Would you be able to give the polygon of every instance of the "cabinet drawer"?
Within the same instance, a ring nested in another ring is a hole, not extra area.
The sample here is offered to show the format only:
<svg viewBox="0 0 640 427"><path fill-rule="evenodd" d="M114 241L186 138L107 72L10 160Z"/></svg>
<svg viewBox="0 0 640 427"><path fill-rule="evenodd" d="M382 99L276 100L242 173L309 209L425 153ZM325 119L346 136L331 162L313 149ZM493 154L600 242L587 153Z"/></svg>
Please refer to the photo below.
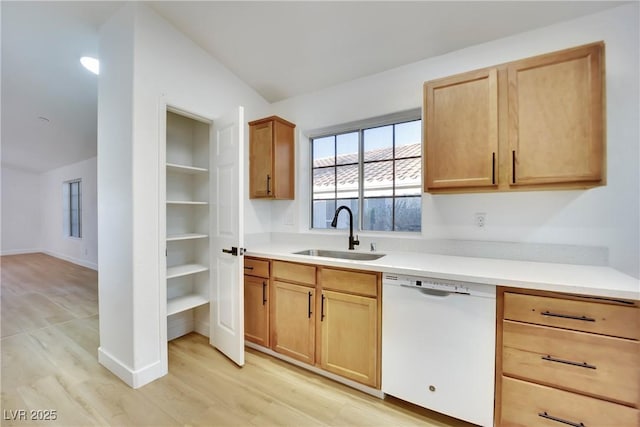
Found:
<svg viewBox="0 0 640 427"><path fill-rule="evenodd" d="M592 302L528 295L506 292L504 296L504 318L506 319L576 330L633 339L640 339L640 310L635 307L629 307Z"/></svg>
<svg viewBox="0 0 640 427"><path fill-rule="evenodd" d="M280 280L290 281L314 286L316 282L316 268L313 266L301 264L279 261L273 261L273 277Z"/></svg>
<svg viewBox="0 0 640 427"><path fill-rule="evenodd" d="M244 262L244 274L249 275L266 278L269 278L269 261L267 260L258 259L245 257Z"/></svg>
<svg viewBox="0 0 640 427"><path fill-rule="evenodd" d="M320 282L323 289L328 289L358 294L368 296L377 297L377 291L378 273L372 273L340 270L328 268L324 268L320 270Z"/></svg>
<svg viewBox="0 0 640 427"><path fill-rule="evenodd" d="M625 406L548 387L506 377L502 377L502 393L501 426L559 427L565 425L593 427L609 426L614 427L640 427L640 411Z"/></svg>
<svg viewBox="0 0 640 427"><path fill-rule="evenodd" d="M581 393L616 401L627 405L638 406L640 401L640 342L631 340L508 321L503 322L503 374L509 375Z"/></svg>

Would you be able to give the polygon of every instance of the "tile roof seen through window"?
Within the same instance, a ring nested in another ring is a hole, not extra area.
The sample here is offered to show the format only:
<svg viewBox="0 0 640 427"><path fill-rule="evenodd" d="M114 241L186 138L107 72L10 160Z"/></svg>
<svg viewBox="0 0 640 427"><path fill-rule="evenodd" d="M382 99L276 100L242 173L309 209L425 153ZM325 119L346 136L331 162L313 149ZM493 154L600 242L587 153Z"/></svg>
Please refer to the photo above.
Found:
<svg viewBox="0 0 640 427"><path fill-rule="evenodd" d="M358 183L358 157L357 152L313 160L313 187L331 187L335 186L336 172L332 166L337 165L337 185L340 186ZM389 182L393 180L393 154L392 147L378 149L365 152L364 157L365 162L364 166L365 184L377 182ZM421 155L421 143L401 146L396 148L396 181L411 182L420 182L421 172L421 158L409 158Z"/></svg>

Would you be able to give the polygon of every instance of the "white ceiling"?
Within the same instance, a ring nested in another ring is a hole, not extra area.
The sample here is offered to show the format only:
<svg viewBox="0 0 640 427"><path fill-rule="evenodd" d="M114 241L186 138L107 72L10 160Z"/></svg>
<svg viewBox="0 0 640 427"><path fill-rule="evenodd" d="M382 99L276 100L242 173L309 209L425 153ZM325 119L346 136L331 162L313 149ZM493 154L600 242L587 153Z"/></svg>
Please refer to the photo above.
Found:
<svg viewBox="0 0 640 427"><path fill-rule="evenodd" d="M14 166L37 172L41 172L96 156L97 114L97 76L86 71L79 63L79 58L84 55L98 56L98 27L120 6L116 3L62 2L10 2L2 1L0 5L2 16L2 51L1 88L2 102L1 109L2 164ZM38 119L39 116L49 119L48 123Z"/></svg>
<svg viewBox="0 0 640 427"><path fill-rule="evenodd" d="M159 13L198 44L217 58L270 102L281 100L463 48L602 10L617 5L611 2L552 1L546 2L491 1L327 2L201 2L159 1L149 3Z"/></svg>
<svg viewBox="0 0 640 427"><path fill-rule="evenodd" d="M368 2L174 2L154 1L147 4L226 66L270 102L306 93L444 53L617 6L624 2L606 1L487 2ZM96 156L97 78L79 65L79 56L97 54L99 26L121 6L121 2L2 2L2 164L40 172ZM37 118L48 117L48 124Z"/></svg>

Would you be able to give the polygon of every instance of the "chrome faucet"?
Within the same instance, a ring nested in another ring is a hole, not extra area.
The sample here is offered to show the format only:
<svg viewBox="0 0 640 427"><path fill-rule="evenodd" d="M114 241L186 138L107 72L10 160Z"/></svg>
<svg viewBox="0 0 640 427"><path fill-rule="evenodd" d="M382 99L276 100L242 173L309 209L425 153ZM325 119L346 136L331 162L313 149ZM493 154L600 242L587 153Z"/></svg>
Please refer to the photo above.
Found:
<svg viewBox="0 0 640 427"><path fill-rule="evenodd" d="M359 245L360 243L357 236L354 239L353 232L353 214L350 208L346 206L340 206L336 211L333 219L330 225L335 228L337 225L338 216L341 210L346 209L349 215L349 250L354 250L354 245Z"/></svg>

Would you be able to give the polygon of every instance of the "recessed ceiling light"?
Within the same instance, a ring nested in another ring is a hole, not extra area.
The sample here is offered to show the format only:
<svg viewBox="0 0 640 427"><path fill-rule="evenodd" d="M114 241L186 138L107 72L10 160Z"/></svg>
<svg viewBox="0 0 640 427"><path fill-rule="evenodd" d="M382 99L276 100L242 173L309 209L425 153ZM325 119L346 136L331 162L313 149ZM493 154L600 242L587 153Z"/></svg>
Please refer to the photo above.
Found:
<svg viewBox="0 0 640 427"><path fill-rule="evenodd" d="M93 73L97 75L99 74L99 60L95 58L85 56L80 59L81 64L87 69Z"/></svg>

